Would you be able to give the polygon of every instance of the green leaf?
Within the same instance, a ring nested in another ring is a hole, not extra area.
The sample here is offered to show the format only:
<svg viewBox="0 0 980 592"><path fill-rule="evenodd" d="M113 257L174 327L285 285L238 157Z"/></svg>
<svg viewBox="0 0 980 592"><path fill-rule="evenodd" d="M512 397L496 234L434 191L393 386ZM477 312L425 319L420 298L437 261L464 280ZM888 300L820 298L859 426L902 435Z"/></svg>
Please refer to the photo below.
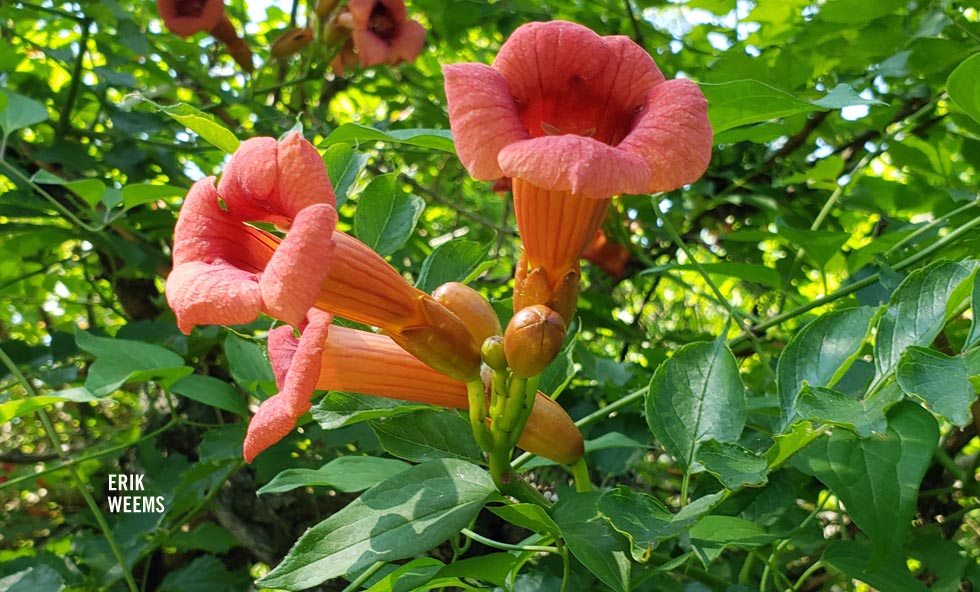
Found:
<svg viewBox="0 0 980 592"><path fill-rule="evenodd" d="M519 503L500 506L492 506L487 509L508 522L536 533L548 533L560 536L558 526L542 507L531 503Z"/></svg>
<svg viewBox="0 0 980 592"><path fill-rule="evenodd" d="M312 415L325 431L373 419L385 418L407 413L433 409L428 405L409 403L386 398L337 391L333 391L319 401L311 410Z"/></svg>
<svg viewBox="0 0 980 592"><path fill-rule="evenodd" d="M969 379L972 373L968 370L966 359L962 357L951 357L934 350L914 346L906 349L899 363L896 378L903 391L924 401L928 408L951 423L963 427L972 422L971 406L977 399L977 393Z"/></svg>
<svg viewBox="0 0 980 592"><path fill-rule="evenodd" d="M188 531L179 530L171 535L163 546L173 547L182 552L198 550L213 554L222 554L240 545L238 540L226 529L212 522L203 522L192 530Z"/></svg>
<svg viewBox="0 0 980 592"><path fill-rule="evenodd" d="M858 94L852 87L844 83L839 83L824 96L820 99L812 101L812 104L826 109L835 110L850 106L857 106L888 105L885 102L874 99L866 99ZM854 3L848 0L849 6L853 6ZM885 0L889 4L892 0Z"/></svg>
<svg viewBox="0 0 980 592"><path fill-rule="evenodd" d="M90 207L94 207L103 200L107 190L105 183L97 179L80 179L72 181L67 180L46 170L42 169L36 173L31 177L31 181L38 184L45 185L55 185L64 187L69 190L87 203Z"/></svg>
<svg viewBox="0 0 980 592"><path fill-rule="evenodd" d="M708 101L709 107L709 117L713 131L717 134L729 129L741 126L817 110L816 106L777 88L756 80L738 80L736 81L714 84L701 83L700 86Z"/></svg>
<svg viewBox="0 0 980 592"><path fill-rule="evenodd" d="M155 345L136 341L94 336L84 331L78 330L75 335L76 342L79 348L97 357L97 361L90 366L85 386L95 396L104 396L112 393L127 382L136 382L158 379L166 388L194 371L191 367L185 366L183 358L168 349Z"/></svg>
<svg viewBox="0 0 980 592"><path fill-rule="evenodd" d="M869 398L859 400L830 389L819 387L813 387L805 384L796 401L796 408L802 419L844 427L863 437L884 433L887 427L885 411L901 399L901 391L893 387L886 387Z"/></svg>
<svg viewBox="0 0 980 592"><path fill-rule="evenodd" d="M900 592L925 592L929 589L911 575L902 557L898 555L886 558L885 562L873 567L869 565L872 555L867 546L854 541L838 540L830 543L824 551L821 561L853 579L862 581L877 590Z"/></svg>
<svg viewBox="0 0 980 592"><path fill-rule="evenodd" d="M270 363L264 354L263 349L257 342L240 337L229 331L224 341L224 351L228 360L230 372L236 383L250 392L257 393L259 385L263 383L273 385L275 384L275 379Z"/></svg>
<svg viewBox="0 0 980 592"><path fill-rule="evenodd" d="M0 403L0 423L5 423L17 417L21 417L29 414L48 405L66 401L77 402L84 402L99 401L100 399L84 388L73 388L49 395L42 395L7 401Z"/></svg>
<svg viewBox="0 0 980 592"><path fill-rule="evenodd" d="M412 233L425 205L425 201L418 197L400 190L394 173L374 178L360 195L354 217L354 235L382 256L390 255L403 246Z"/></svg>
<svg viewBox="0 0 980 592"><path fill-rule="evenodd" d="M455 561L441 569L436 575L436 579L453 577L460 578L475 579L491 583L497 586L504 587L512 570L518 559L517 554L505 553L493 553Z"/></svg>
<svg viewBox="0 0 980 592"><path fill-rule="evenodd" d="M888 428L885 436L862 439L848 430L835 430L829 437L819 439L797 456L795 464L801 470L818 478L842 501L854 522L873 542L873 560L878 566L886 559L898 554L915 513L918 488L931 460L939 438L938 424L933 416L917 404L906 401L894 406L888 417Z"/></svg>
<svg viewBox="0 0 980 592"><path fill-rule="evenodd" d="M816 436L812 423L808 421L797 421L787 430L780 434L773 437L773 445L766 451L765 456L770 470L774 470L812 442Z"/></svg>
<svg viewBox="0 0 980 592"><path fill-rule="evenodd" d="M825 21L842 25L851 25L863 23L888 15L895 14L896 4L891 0L864 0L857 2L850 0L829 0L819 8L818 18Z"/></svg>
<svg viewBox="0 0 980 592"><path fill-rule="evenodd" d="M141 100L150 104L160 112L164 113L185 126L189 129L214 146L229 154L236 151L240 143L234 133L216 121L214 117L197 109L190 105L183 103L172 105L161 105L141 97Z"/></svg>
<svg viewBox="0 0 980 592"><path fill-rule="evenodd" d="M971 330L964 345L964 350L969 348L980 342L980 272L974 278L972 293L971 305L972 319Z"/></svg>
<svg viewBox="0 0 980 592"><path fill-rule="evenodd" d="M743 518L732 516L709 515L704 517L689 530L692 545L706 567L721 554L724 549L730 547L743 548L752 548L767 544L773 541L776 537L770 534L761 526Z"/></svg>
<svg viewBox="0 0 980 592"><path fill-rule="evenodd" d="M279 493L289 491L300 487L319 486L329 487L345 493L363 491L409 468L408 464L398 460L368 456L343 456L330 461L318 469L293 468L284 470L257 491L258 494Z"/></svg>
<svg viewBox="0 0 980 592"><path fill-rule="evenodd" d="M950 98L955 105L975 121L980 123L980 52L963 60L950 74L946 82L946 87Z"/></svg>
<svg viewBox="0 0 980 592"><path fill-rule="evenodd" d="M428 557L422 557L413 560L399 567L376 582L366 592L410 592L417 589L432 580L445 565L439 560Z"/></svg>
<svg viewBox="0 0 980 592"><path fill-rule="evenodd" d="M242 589L242 585L246 582L246 578L239 574L234 574L216 557L209 555L205 555L195 559L185 566L167 574L158 588L159 592L237 592Z"/></svg>
<svg viewBox="0 0 980 592"><path fill-rule="evenodd" d="M777 289L781 287L782 281L778 271L764 265L734 262L723 262L719 263L703 263L699 266L710 275L719 275L736 278L755 283L771 288ZM698 267L692 264L685 264L673 263L658 266L644 270L641 274L657 274L673 270L697 271Z"/></svg>
<svg viewBox="0 0 980 592"><path fill-rule="evenodd" d="M334 188L336 199L336 204L338 208L346 202L350 188L354 183L369 160L369 155L357 152L350 145L337 143L328 147L324 154L328 175Z"/></svg>
<svg viewBox="0 0 980 592"><path fill-rule="evenodd" d="M777 366L777 388L780 397L782 425L783 429L791 423L796 415L794 403L802 385L807 382L811 387L832 387L843 375L857 357L870 330L870 324L877 310L868 306L830 312L818 318L796 333L781 354Z"/></svg>
<svg viewBox="0 0 980 592"><path fill-rule="evenodd" d="M598 512L597 505L602 495L598 490L584 493L565 493L552 509L551 514L559 528L565 541L575 558L600 580L616 592L625 592L630 589L631 567L629 544L619 533L614 530Z"/></svg>
<svg viewBox="0 0 980 592"><path fill-rule="evenodd" d="M187 193L186 189L168 185L160 184L141 183L137 184L128 184L122 188L122 202L125 208L129 209L139 205L183 196Z"/></svg>
<svg viewBox="0 0 980 592"><path fill-rule="evenodd" d="M723 486L730 490L735 490L745 486L763 486L767 481L768 467L766 459L751 451L734 443L726 443L710 440L702 443L698 451L697 460L710 473L719 479Z"/></svg>
<svg viewBox="0 0 980 592"><path fill-rule="evenodd" d="M851 237L851 233L793 228L780 219L777 223L777 233L795 246L803 249L804 253L822 270L834 256L841 252L842 248Z"/></svg>
<svg viewBox="0 0 980 592"><path fill-rule="evenodd" d="M675 537L689 528L721 498L721 493L700 498L687 505L675 514L671 512L657 499L647 494L633 490L626 486L620 486L615 489L602 493L597 503L598 512L610 523L613 528L628 539L631 544L631 554L634 560L643 563L649 560L651 552L663 541Z"/></svg>
<svg viewBox="0 0 980 592"><path fill-rule="evenodd" d="M651 381L646 398L646 419L651 430L667 451L677 459L685 471L690 470L701 442L713 439L722 442L734 442L739 436L744 426L746 415L744 386L739 375L737 363L730 350L720 341L691 343L680 348L674 355L659 366Z"/></svg>
<svg viewBox="0 0 980 592"><path fill-rule="evenodd" d="M291 590L301 590L369 566L378 561L394 561L425 552L454 535L469 524L495 489L493 482L487 473L475 465L451 459L442 459L415 466L371 488L356 500L306 532L277 567L258 582L261 586Z"/></svg>
<svg viewBox="0 0 980 592"><path fill-rule="evenodd" d="M447 130L435 129L414 129L382 131L375 128L355 123L345 123L329 134L322 144L329 145L340 143L348 143L357 144L363 142L382 142L407 145L455 153L451 132Z"/></svg>
<svg viewBox="0 0 980 592"><path fill-rule="evenodd" d="M0 579L0 592L59 592L65 589L65 583L63 578L54 568L42 564L33 566Z"/></svg>
<svg viewBox="0 0 980 592"><path fill-rule="evenodd" d="M49 119L48 111L44 104L20 94L4 89L0 89L0 95L5 97L4 105L0 105L0 127L3 131L3 135L7 136L17 130L25 128Z"/></svg>
<svg viewBox="0 0 980 592"><path fill-rule="evenodd" d="M480 463L483 459L483 454L473 437L468 421L455 412L446 410L424 410L388 418L372 420L370 424L383 448L394 456L415 462L437 459L449 458Z"/></svg>
<svg viewBox="0 0 980 592"><path fill-rule="evenodd" d="M170 387L171 392L181 395L204 404L231 412L246 418L252 416L243 396L232 386L226 382L215 377L192 374L179 380Z"/></svg>
<svg viewBox="0 0 980 592"><path fill-rule="evenodd" d="M959 304L952 299L954 291L972 272L966 265L954 262L939 261L909 274L892 295L887 309L878 322L874 356L878 378L886 376L895 370L903 351L910 346L928 346L939 333L946 322L948 310L955 309Z"/></svg>
<svg viewBox="0 0 980 592"><path fill-rule="evenodd" d="M466 279L483 261L490 249L490 243L482 244L472 241L457 239L440 245L434 249L422 264L416 286L420 290L430 293L436 288L445 283L455 281L460 282Z"/></svg>

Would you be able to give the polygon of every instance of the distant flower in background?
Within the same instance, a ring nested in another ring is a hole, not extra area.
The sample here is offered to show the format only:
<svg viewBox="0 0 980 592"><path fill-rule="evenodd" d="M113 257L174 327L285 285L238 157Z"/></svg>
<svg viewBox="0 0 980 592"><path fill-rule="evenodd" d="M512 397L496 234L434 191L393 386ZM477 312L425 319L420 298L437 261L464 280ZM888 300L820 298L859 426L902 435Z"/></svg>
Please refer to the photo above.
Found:
<svg viewBox="0 0 980 592"><path fill-rule="evenodd" d="M619 279L623 277L631 257L629 249L621 244L611 241L600 228L596 233L591 241L582 254L582 258L603 270L608 275L615 279Z"/></svg>
<svg viewBox="0 0 980 592"><path fill-rule="evenodd" d="M344 11L336 17L335 24L350 30L350 36L335 58L331 65L335 73L342 74L345 69L353 65L355 56L361 68L384 64L391 65L414 61L423 49L426 32L420 23L408 18L404 0L351 0Z"/></svg>
<svg viewBox="0 0 980 592"><path fill-rule="evenodd" d="M246 71L251 72L254 68L252 52L244 40L240 38L225 12L223 0L157 0L158 11L168 30L181 37L185 38L202 31L210 33L216 39L224 43L233 59Z"/></svg>
<svg viewBox="0 0 980 592"><path fill-rule="evenodd" d="M695 83L681 79L666 81L647 52L624 36L601 37L586 27L561 21L523 25L504 43L492 66L471 63L444 66L449 115L459 157L472 176L480 181L512 177L516 216L525 252L515 277L514 310L535 304L546 304L569 322L577 302L580 256L600 225L610 197L623 193L646 193L671 190L700 178L710 161L712 138L705 98Z"/></svg>
<svg viewBox="0 0 980 592"><path fill-rule="evenodd" d="M278 37L269 50L272 58L281 60L300 52L313 40L313 31L308 28L296 28L287 31Z"/></svg>

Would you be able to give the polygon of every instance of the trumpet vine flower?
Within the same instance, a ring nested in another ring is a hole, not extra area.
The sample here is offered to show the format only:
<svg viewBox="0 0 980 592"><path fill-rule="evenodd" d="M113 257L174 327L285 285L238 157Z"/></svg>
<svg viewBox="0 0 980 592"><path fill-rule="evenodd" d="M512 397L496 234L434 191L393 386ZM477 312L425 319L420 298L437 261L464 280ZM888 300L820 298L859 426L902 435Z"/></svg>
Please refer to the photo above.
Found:
<svg viewBox="0 0 980 592"><path fill-rule="evenodd" d="M362 68L383 64L392 65L414 61L423 49L426 32L420 23L407 17L407 12L404 0L350 0L345 11L335 20L338 24L351 30L350 38L332 64L334 71L340 75L352 62L355 54Z"/></svg>
<svg viewBox="0 0 980 592"><path fill-rule="evenodd" d="M332 237L337 221L334 193L323 162L314 147L294 132L278 144L273 138L254 138L243 142L230 160L216 188L212 176L196 182L185 199L175 230L172 271L166 283L166 298L177 316L178 328L187 334L197 324L241 324L254 320L263 312L298 327L319 295L319 285L327 276L334 246ZM288 230L282 240L246 222L267 222Z"/></svg>
<svg viewBox="0 0 980 592"><path fill-rule="evenodd" d="M253 71L252 52L244 40L240 38L226 14L223 0L157 0L158 11L168 30L181 37L186 38L199 32L206 31L225 44L233 58L246 71Z"/></svg>
<svg viewBox="0 0 980 592"><path fill-rule="evenodd" d="M512 177L515 211L525 251L516 276L514 300L516 310L534 304L547 304L569 321L577 299L580 255L599 227L610 198L623 193L646 193L671 190L694 181L704 173L710 159L712 137L704 96L695 83L682 79L666 80L648 53L625 36L599 36L586 27L563 21L524 24L504 43L492 66L470 63L444 66L445 84L450 120L459 157L472 176L480 181Z"/></svg>
<svg viewBox="0 0 980 592"><path fill-rule="evenodd" d="M244 446L246 460L250 462L259 453L280 440L294 428L298 418L310 408L310 399L315 389L346 391L462 409L469 407L466 383L451 378L429 367L408 353L388 336L337 326L329 326L329 315L314 310L298 339L291 328L285 325L272 330L269 336L269 353L280 392L262 403L249 427ZM572 463L581 456L583 449L581 434L561 407L547 396L539 393L519 445L526 450L562 463Z"/></svg>

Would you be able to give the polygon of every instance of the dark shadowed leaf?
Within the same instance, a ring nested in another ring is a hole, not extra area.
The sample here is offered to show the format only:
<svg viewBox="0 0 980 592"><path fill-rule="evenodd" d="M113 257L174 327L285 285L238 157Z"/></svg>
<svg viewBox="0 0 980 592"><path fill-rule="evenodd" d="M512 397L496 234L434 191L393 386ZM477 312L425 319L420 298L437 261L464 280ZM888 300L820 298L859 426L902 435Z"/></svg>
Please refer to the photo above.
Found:
<svg viewBox="0 0 980 592"><path fill-rule="evenodd" d="M258 494L281 493L301 487L317 486L328 487L344 492L355 492L367 489L411 467L406 463L398 460L368 456L343 456L329 462L318 469L293 468L284 470L257 491Z"/></svg>
<svg viewBox="0 0 980 592"><path fill-rule="evenodd" d="M552 510L552 517L558 525L564 539L575 558L607 586L618 592L626 592L629 588L631 573L630 545L598 512L597 505L602 493L595 491L583 493L569 493L563 496Z"/></svg>
<svg viewBox="0 0 980 592"><path fill-rule="evenodd" d="M76 334L76 342L79 348L97 357L97 361L90 367L85 387L95 395L102 396L110 394L128 381L144 381L154 378L168 386L191 373L193 369L184 365L184 359L168 349L155 345L136 341L94 336L80 329Z"/></svg>
<svg viewBox="0 0 980 592"><path fill-rule="evenodd" d="M717 478L728 489L733 490L746 486L760 486L765 484L767 480L768 468L765 458L737 444L718 442L714 440L708 440L700 446L697 455L697 460L706 470Z"/></svg>
<svg viewBox="0 0 980 592"><path fill-rule="evenodd" d="M910 574L904 561L897 555L888 558L884 564L873 567L869 564L873 550L855 541L840 540L829 543L820 560L851 578L862 581L878 590L886 590L898 592L925 592L929 589Z"/></svg>
<svg viewBox="0 0 980 592"><path fill-rule="evenodd" d="M899 363L896 376L899 384L906 393L922 399L930 410L952 423L963 427L972 421L971 406L977 399L977 392L968 379L973 374L968 368L967 359L962 356L951 357L934 350L914 346L906 349Z"/></svg>
<svg viewBox="0 0 980 592"><path fill-rule="evenodd" d="M172 385L171 391L207 405L235 413L243 417L247 417L251 415L243 395L227 382L214 377L192 374L181 379Z"/></svg>
<svg viewBox="0 0 980 592"><path fill-rule="evenodd" d="M457 239L438 246L423 262L416 285L420 290L431 293L434 289L447 282L460 282L466 279L472 272L478 268L490 249L490 244L480 244L473 241Z"/></svg>
<svg viewBox="0 0 980 592"><path fill-rule="evenodd" d="M404 402L392 399L338 391L332 391L318 402L311 410L313 418L326 430L342 427L369 420L390 417L411 412L433 409L427 405Z"/></svg>
<svg viewBox="0 0 980 592"><path fill-rule="evenodd" d="M902 398L901 390L892 385L888 385L869 398L861 400L855 399L828 388L804 386L796 401L796 408L800 416L808 420L840 426L851 430L863 437L884 433L887 426L885 412Z"/></svg>
<svg viewBox="0 0 980 592"><path fill-rule="evenodd" d="M382 419L371 420L370 424L383 448L394 456L416 462L444 458L452 458L477 463L482 462L483 454L472 435L468 421L454 411L438 410L425 410Z"/></svg>

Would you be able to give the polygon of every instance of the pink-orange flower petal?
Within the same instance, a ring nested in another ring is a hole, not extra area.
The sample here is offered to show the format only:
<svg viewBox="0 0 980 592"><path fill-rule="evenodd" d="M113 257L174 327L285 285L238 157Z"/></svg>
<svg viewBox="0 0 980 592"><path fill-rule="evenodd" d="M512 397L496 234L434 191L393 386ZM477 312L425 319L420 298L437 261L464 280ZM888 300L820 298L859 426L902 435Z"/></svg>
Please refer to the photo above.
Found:
<svg viewBox="0 0 980 592"><path fill-rule="evenodd" d="M250 462L261 452L279 441L295 428L297 420L312 407L310 401L319 376L324 342L327 338L332 317L326 313L312 311L308 317L309 321L298 340L293 336L291 327L285 326L279 327L270 332L270 346L276 344L280 348L280 358L276 364L280 370L281 378L277 377L277 381L280 385L280 392L262 403L250 422L243 447L245 461ZM281 369L288 366L285 375L281 377ZM287 362L282 355L289 357Z"/></svg>
<svg viewBox="0 0 980 592"><path fill-rule="evenodd" d="M458 158L476 180L494 180L505 176L498 161L498 154L509 144L531 138L519 117L516 104L507 81L499 72L489 66L481 64L464 63L444 66L445 88L449 112Z"/></svg>

